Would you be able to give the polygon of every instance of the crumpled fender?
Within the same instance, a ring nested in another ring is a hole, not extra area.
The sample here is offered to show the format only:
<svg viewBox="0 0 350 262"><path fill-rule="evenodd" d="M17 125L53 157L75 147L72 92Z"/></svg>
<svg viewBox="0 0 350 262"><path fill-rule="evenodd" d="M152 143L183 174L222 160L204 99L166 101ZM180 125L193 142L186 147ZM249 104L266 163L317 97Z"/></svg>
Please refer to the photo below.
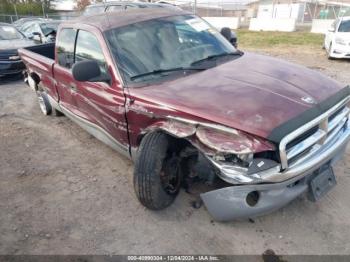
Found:
<svg viewBox="0 0 350 262"><path fill-rule="evenodd" d="M157 130L161 130L177 138L185 138L196 147L210 154L221 153L246 154L252 152L260 152L274 150L274 146L268 142L240 131L232 129L230 133L227 129L229 128L223 127L225 131L217 129L217 125L212 125L204 123L186 123L172 119L167 119L165 120L159 121L153 124L143 131L146 133ZM208 127L202 127L202 125L206 125Z"/></svg>
<svg viewBox="0 0 350 262"><path fill-rule="evenodd" d="M185 124L177 121L171 120L166 120L164 121L160 121L153 124L146 129L146 133L150 132L148 131L162 130L169 134L179 138L184 138L189 137L195 134L196 132L196 127L192 125Z"/></svg>

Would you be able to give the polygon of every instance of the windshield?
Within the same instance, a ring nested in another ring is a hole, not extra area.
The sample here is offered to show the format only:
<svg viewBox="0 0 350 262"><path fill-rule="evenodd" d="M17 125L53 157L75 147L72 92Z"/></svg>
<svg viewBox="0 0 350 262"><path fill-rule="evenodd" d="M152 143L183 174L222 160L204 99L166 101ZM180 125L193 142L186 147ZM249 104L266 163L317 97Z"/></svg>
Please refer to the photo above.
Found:
<svg viewBox="0 0 350 262"><path fill-rule="evenodd" d="M338 32L350 32L350 20L346 20L348 21L342 21L339 27Z"/></svg>
<svg viewBox="0 0 350 262"><path fill-rule="evenodd" d="M10 26L0 26L0 40L9 40L22 39L24 38L22 34L14 27Z"/></svg>
<svg viewBox="0 0 350 262"><path fill-rule="evenodd" d="M45 36L46 36L51 33L54 32L54 33L57 32L58 27L59 23L41 23L40 26L42 31Z"/></svg>
<svg viewBox="0 0 350 262"><path fill-rule="evenodd" d="M106 32L106 36L111 50L115 58L118 62L118 66L127 82L137 82L149 80L137 77L145 75L148 79L151 71L155 73L151 78L159 78L163 76L161 73L165 71L169 73L169 69L175 69L174 73L178 72L179 68L191 68L195 64L206 62L206 59L210 60L215 57L215 59L224 58L225 54L229 55L236 52L236 49L218 32L201 19L193 15L187 15L183 16L175 16L157 19L141 22L118 28L112 29Z"/></svg>

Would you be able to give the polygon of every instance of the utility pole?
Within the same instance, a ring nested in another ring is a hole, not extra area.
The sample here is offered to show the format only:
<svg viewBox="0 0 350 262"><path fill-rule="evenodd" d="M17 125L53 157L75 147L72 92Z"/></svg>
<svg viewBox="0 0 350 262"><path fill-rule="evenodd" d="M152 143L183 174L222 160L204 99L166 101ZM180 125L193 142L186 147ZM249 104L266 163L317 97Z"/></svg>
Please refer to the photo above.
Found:
<svg viewBox="0 0 350 262"><path fill-rule="evenodd" d="M16 20L18 20L18 15L17 11L16 4L14 4L14 9L16 17Z"/></svg>
<svg viewBox="0 0 350 262"><path fill-rule="evenodd" d="M195 15L197 11L197 9L196 11L197 7L197 0L194 0L194 6L193 11Z"/></svg>
<svg viewBox="0 0 350 262"><path fill-rule="evenodd" d="M43 18L45 18L45 13L44 4L42 1L41 3L43 15Z"/></svg>

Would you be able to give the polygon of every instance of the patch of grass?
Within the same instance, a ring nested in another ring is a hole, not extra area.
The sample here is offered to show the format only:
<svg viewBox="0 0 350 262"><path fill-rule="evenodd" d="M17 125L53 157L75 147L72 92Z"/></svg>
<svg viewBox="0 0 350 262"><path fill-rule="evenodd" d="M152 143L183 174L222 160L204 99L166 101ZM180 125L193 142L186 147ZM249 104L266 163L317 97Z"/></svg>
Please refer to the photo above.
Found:
<svg viewBox="0 0 350 262"><path fill-rule="evenodd" d="M315 34L307 32L269 32L261 31L257 32L244 29L236 30L239 46L251 48L264 48L281 47L285 46L287 47L298 46L302 46L314 48L315 47L319 48L323 45L324 35L320 34Z"/></svg>

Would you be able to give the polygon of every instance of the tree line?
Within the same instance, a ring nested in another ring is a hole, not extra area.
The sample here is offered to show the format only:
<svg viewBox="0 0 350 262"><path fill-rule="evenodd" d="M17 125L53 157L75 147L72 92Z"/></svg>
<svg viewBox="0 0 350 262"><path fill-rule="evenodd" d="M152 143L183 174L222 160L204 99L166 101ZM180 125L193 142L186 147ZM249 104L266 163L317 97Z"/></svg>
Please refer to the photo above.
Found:
<svg viewBox="0 0 350 262"><path fill-rule="evenodd" d="M0 0L0 14L14 14L30 16L43 16L43 13L48 13L53 12L50 8L52 0Z"/></svg>

